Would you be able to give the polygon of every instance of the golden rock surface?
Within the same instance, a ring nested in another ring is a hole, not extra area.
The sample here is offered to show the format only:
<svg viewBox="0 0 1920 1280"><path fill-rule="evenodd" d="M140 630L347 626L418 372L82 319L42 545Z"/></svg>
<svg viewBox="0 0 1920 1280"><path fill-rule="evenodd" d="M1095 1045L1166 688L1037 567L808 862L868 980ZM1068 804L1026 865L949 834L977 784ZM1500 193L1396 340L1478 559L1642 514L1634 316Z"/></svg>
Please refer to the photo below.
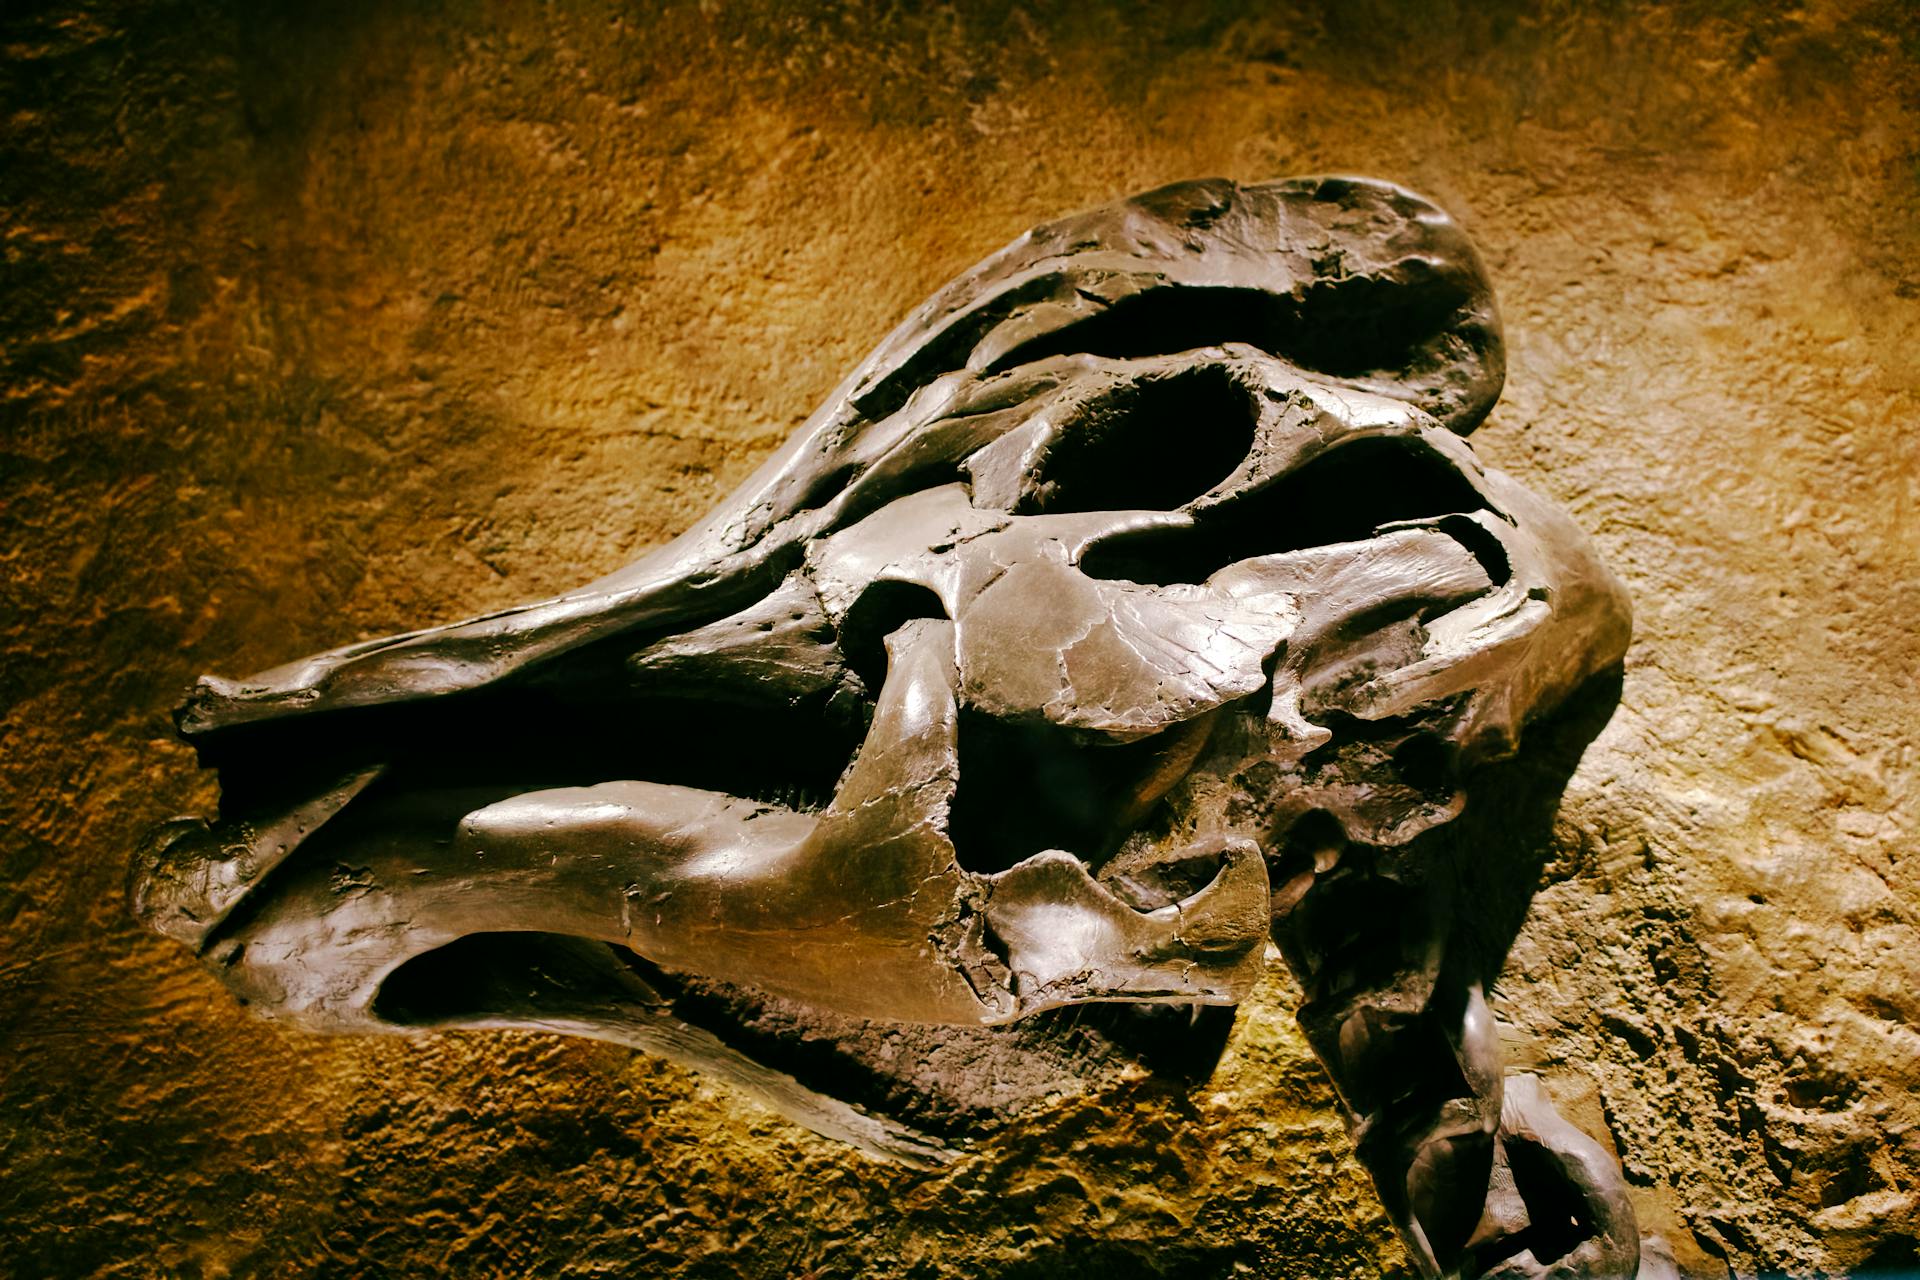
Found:
<svg viewBox="0 0 1920 1280"><path fill-rule="evenodd" d="M875 1165L676 1069L609 1046L508 1035L322 1041L251 1019L182 951L136 926L120 891L129 850L150 821L212 800L165 718L187 680L555 592L626 563L707 512L902 314L956 272L1032 223L1178 178L1353 171L1407 183L1460 216L1490 261L1511 344L1505 399L1474 440L1483 457L1570 510L1633 589L1638 624L1620 708L1572 781L1541 890L1496 998L1515 1063L1538 1068L1569 1117L1619 1150L1644 1224L1665 1234L1688 1275L1826 1275L1920 1264L1920 229L1920 46L1902 0L1604 5L847 6L220 5L156 0L0 13L0 710L0 1273L24 1276L1381 1276L1405 1266L1299 1034L1278 964L1210 1083L1188 1095L1149 1080L1041 1112L938 1176Z"/></svg>

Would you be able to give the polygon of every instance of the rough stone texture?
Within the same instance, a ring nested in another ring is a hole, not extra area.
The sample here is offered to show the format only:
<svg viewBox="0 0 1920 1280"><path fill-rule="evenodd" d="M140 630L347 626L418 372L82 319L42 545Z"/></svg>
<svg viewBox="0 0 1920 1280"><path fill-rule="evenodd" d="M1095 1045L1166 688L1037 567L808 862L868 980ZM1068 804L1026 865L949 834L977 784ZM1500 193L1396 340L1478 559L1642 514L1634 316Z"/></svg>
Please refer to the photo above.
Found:
<svg viewBox="0 0 1920 1280"><path fill-rule="evenodd" d="M417 1042L300 1039L254 1022L181 952L131 921L119 885L136 833L158 813L208 804L164 711L197 671L257 669L342 639L511 604L613 569L701 516L914 302L1021 227L1178 177L1353 170L1408 183L1459 215L1488 256L1508 324L1510 382L1476 444L1485 458L1571 510L1634 592L1638 627L1619 710L1572 780L1535 907L1496 996L1516 1065L1539 1068L1564 1111L1620 1150L1643 1223L1665 1231L1688 1274L1829 1274L1920 1265L1920 826L1915 691L1920 682L1920 368L1920 47L1906 3L1401 6L1363 1L1312 7L852 7L829 14L710 5L616 16L611 6L11 6L0 20L0 564L4 562L0 750L0 1271L34 1275L1187 1275L1372 1276L1404 1267L1292 1019L1277 965L1212 1082L1190 1095L1150 1080L1061 1105L946 1174L903 1173L808 1136L694 1077L608 1046L479 1033Z"/></svg>

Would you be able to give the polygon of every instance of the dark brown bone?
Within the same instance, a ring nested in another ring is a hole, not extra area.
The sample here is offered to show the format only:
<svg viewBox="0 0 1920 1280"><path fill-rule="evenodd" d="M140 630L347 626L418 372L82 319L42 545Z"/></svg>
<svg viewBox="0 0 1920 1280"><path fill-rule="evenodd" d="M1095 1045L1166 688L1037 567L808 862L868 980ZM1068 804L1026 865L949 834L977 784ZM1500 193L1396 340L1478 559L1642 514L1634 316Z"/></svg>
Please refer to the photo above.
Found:
<svg viewBox="0 0 1920 1280"><path fill-rule="evenodd" d="M801 1122L897 1159L944 1159L940 1136L761 1063L712 1006L741 1000L859 1037L859 1019L949 1027L944 1044L1071 1003L1234 1004L1252 988L1270 927L1309 991L1302 1017L1352 1116L1359 1148L1422 1267L1438 1275L1477 1265L1615 1275L1637 1249L1616 1174L1532 1096L1507 1110L1480 982L1449 941L1460 909L1419 853L1463 808L1454 780L1517 749L1522 731L1625 651L1625 598L1564 517L1474 459L1463 439L1498 396L1504 362L1485 273L1458 227L1418 196L1362 179L1307 179L1254 187L1185 183L1035 230L941 291L880 346L798 434L708 520L669 546L578 592L490 616L331 651L239 682L204 678L179 721L224 779L222 820L164 827L135 868L135 905L265 1012L334 1031L523 1026L608 1038L681 1058L755 1090ZM1566 1224L1533 1222L1528 1205L1578 1205ZM999 761L966 766L969 742L990 741Z"/></svg>

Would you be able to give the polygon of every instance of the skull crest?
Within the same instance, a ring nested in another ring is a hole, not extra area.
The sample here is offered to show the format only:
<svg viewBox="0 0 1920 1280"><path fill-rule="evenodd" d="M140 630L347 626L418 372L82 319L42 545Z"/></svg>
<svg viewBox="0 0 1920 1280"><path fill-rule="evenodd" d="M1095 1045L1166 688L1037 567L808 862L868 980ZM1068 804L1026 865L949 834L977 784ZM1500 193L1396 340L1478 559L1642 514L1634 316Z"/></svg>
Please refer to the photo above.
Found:
<svg viewBox="0 0 1920 1280"><path fill-rule="evenodd" d="M1504 1079L1478 969L1455 959L1449 893L1426 850L1464 808L1466 778L1519 749L1521 731L1623 658L1629 627L1624 593L1561 513L1476 459L1464 439L1493 405L1504 375L1498 320L1482 266L1459 228L1425 200L1380 182L1325 177L1242 187L1222 181L1183 183L1033 230L935 295L878 347L799 432L703 524L633 565L570 594L463 622L341 648L240 681L202 678L177 719L223 782L220 820L179 819L156 830L134 866L135 907L262 1012L333 1032L522 1026L629 1042L717 1072L817 1130L917 1164L951 1159L954 1142L779 1066L710 1014L718 1000L818 1026L914 1025L928 1047L1018 1035L1013 1024L1070 1004L1232 1006L1250 994L1272 938L1307 991L1301 1020L1335 1083L1390 1214L1429 1274L1633 1275L1641 1246L1612 1160L1556 1116L1531 1078Z"/></svg>

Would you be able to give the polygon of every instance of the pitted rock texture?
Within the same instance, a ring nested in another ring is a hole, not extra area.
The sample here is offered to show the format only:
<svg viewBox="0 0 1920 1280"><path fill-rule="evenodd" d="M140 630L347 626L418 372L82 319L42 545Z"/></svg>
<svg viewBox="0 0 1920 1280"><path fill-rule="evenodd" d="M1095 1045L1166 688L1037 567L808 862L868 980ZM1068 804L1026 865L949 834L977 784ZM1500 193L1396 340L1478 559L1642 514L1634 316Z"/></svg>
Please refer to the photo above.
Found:
<svg viewBox="0 0 1920 1280"><path fill-rule="evenodd" d="M436 1043L295 1040L246 1018L186 956L138 931L119 892L127 848L153 812L206 806L164 711L197 671L255 669L340 639L504 606L615 568L694 522L778 443L896 316L1019 226L1178 178L1340 170L1378 174L1435 195L1485 250L1508 326L1508 389L1475 442L1483 457L1570 510L1634 593L1638 629L1617 713L1585 757L1541 851L1545 880L1493 999L1513 1063L1538 1069L1563 1112L1620 1152L1643 1224L1665 1233L1687 1275L1835 1274L1920 1265L1915 690L1920 681L1915 331L1920 309L1915 46L1905 5L1386 6L779 11L744 8L258 6L149 3L8 10L0 171L0 521L5 524L0 817L2 1255L14 1274L1381 1275L1404 1267L1299 1034L1276 964L1207 1085L1125 1080L1059 1103L944 1174L904 1173L809 1137L713 1084L615 1048L475 1033Z"/></svg>

